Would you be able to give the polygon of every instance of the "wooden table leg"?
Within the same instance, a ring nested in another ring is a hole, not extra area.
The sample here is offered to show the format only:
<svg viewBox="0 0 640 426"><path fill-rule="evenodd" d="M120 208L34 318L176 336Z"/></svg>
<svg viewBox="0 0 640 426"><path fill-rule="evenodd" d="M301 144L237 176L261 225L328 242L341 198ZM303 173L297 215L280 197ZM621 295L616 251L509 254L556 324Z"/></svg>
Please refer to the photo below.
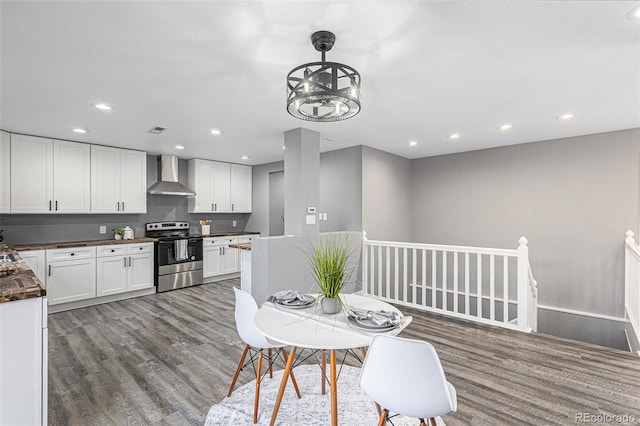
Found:
<svg viewBox="0 0 640 426"><path fill-rule="evenodd" d="M270 426L274 426L281 402L289 375L291 371L295 357L296 347L292 345L288 358L281 382L280 386L276 400L273 410L270 422Z"/></svg>
<svg viewBox="0 0 640 426"><path fill-rule="evenodd" d="M336 363L336 355L335 350L332 349L330 353L330 366L331 398L331 422L332 426L338 426L338 417L337 394L337 386Z"/></svg>

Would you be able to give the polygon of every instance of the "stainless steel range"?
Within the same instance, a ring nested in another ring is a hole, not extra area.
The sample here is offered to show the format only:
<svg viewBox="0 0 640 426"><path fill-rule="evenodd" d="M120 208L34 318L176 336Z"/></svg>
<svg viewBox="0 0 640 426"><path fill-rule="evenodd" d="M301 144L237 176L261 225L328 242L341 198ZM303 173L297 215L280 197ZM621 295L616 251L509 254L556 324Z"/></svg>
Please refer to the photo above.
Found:
<svg viewBox="0 0 640 426"><path fill-rule="evenodd" d="M147 223L145 227L147 237L159 239L156 246L156 280L157 292L161 292L203 284L203 251L202 236L193 237L189 235L189 222L157 222L155 223Z"/></svg>

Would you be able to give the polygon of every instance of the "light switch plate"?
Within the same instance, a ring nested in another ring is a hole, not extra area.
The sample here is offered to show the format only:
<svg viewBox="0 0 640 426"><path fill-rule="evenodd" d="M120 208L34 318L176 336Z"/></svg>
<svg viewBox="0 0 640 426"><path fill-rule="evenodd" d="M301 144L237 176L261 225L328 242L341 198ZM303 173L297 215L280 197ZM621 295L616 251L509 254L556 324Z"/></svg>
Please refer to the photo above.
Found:
<svg viewBox="0 0 640 426"><path fill-rule="evenodd" d="M99 233L102 234L106 234L106 226L100 226L99 229Z"/></svg>
<svg viewBox="0 0 640 426"><path fill-rule="evenodd" d="M232 227L236 227L237 225L237 224L236 220L233 220L232 223Z"/></svg>

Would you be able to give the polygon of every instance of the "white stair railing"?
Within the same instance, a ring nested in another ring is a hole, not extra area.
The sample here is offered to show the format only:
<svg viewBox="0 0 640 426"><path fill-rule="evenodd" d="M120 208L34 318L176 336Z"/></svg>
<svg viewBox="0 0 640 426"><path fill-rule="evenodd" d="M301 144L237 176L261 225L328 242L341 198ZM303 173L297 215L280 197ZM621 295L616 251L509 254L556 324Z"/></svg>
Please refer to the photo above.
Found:
<svg viewBox="0 0 640 426"><path fill-rule="evenodd" d="M362 280L364 293L393 303L492 325L529 332L537 330L537 284L533 277L529 263L527 241L524 237L520 238L518 249L502 249L368 240L363 231L363 265Z"/></svg>
<svg viewBox="0 0 640 426"><path fill-rule="evenodd" d="M624 279L625 283L625 310L626 316L635 334L636 341L640 341L640 247L635 241L633 231L629 230L625 233L625 275Z"/></svg>

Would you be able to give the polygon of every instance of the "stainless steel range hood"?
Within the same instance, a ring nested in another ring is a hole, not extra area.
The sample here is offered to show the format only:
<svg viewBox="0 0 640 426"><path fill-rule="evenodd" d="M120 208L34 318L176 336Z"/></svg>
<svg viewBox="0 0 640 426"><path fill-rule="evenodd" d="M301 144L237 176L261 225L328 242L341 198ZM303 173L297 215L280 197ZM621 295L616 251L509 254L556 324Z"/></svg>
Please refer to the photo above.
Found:
<svg viewBox="0 0 640 426"><path fill-rule="evenodd" d="M191 196L195 195L195 192L178 182L178 157L170 155L158 155L158 181L148 188L148 193L156 195L170 195Z"/></svg>

